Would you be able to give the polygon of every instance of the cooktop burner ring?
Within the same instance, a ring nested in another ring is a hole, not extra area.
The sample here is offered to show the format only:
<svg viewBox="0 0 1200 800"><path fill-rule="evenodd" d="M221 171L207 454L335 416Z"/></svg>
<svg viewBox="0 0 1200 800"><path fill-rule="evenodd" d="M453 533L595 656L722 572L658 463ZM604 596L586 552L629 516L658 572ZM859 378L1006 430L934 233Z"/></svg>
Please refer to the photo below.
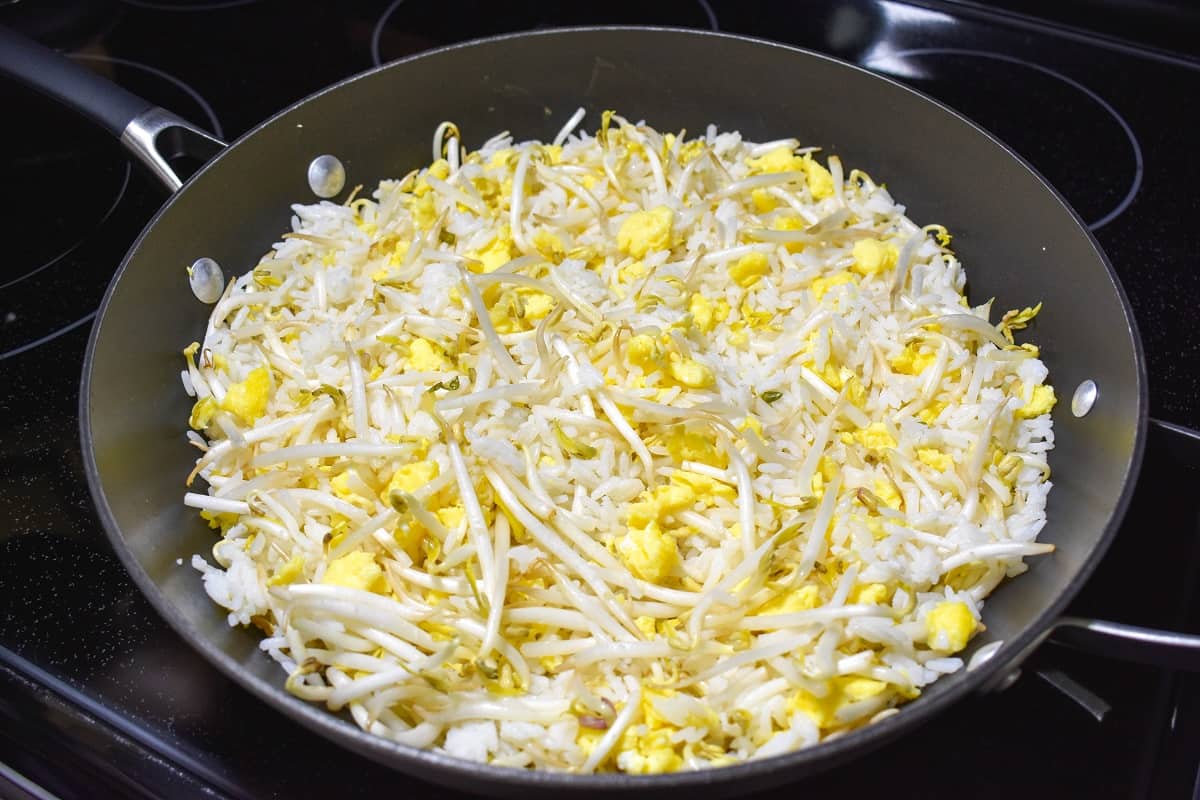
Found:
<svg viewBox="0 0 1200 800"><path fill-rule="evenodd" d="M182 2L177 4L165 2L152 2L148 0L120 0L124 4L141 9L172 12L186 12L220 10L248 5L258 2L260 0L210 0L196 3Z"/></svg>
<svg viewBox="0 0 1200 800"><path fill-rule="evenodd" d="M19 355L57 338L85 324L90 323L98 313L98 308L84 316L53 331L33 341L14 347L6 352L0 352L0 361Z"/></svg>
<svg viewBox="0 0 1200 800"><path fill-rule="evenodd" d="M141 228L149 218L145 211L162 204L143 191L128 192L133 184L131 162L120 155L120 159L120 187L106 204L104 213L96 216L68 246L50 257L39 257L37 266L21 268L18 276L4 279L0 289L4 290L0 316L0 361L36 348L88 323L93 319L105 288ZM195 89L179 78L154 66L122 57L94 54L69 54L77 62L114 64L152 77L151 92L140 86L136 91L153 100L160 98L169 85L175 103L193 107L192 115L218 137L224 138L224 129L212 105ZM90 263L109 265L111 269L92 270L86 267ZM115 241L101 234L120 230ZM64 286L73 284L81 289L66 291Z"/></svg>
<svg viewBox="0 0 1200 800"><path fill-rule="evenodd" d="M1119 127L1132 151L1134 167L1130 184L1115 206L1095 219L1086 221L1088 229L1094 232L1107 225L1126 211L1140 191L1144 178L1144 156L1138 137L1122 114L1105 98L1079 81L1057 70L1029 60L1001 53L963 48L928 47L924 48L910 48L873 56L864 60L863 65L871 69L885 61L898 60L913 56L942 55L987 59L1028 68L1061 82L1080 92L1103 110ZM898 77L904 77L903 73L896 71Z"/></svg>
<svg viewBox="0 0 1200 800"><path fill-rule="evenodd" d="M225 134L221 123L212 105L196 90L179 78L158 68L136 61L112 56L88 54L71 54L72 59L79 61L93 61L115 64L143 71L165 80L184 92L194 101L207 118L210 126L210 132L218 138L224 140ZM231 0L223 5L257 2L255 0Z"/></svg>
<svg viewBox="0 0 1200 800"><path fill-rule="evenodd" d="M404 4L406 0L393 0L384 10L375 24L371 35L370 46L370 52L373 65L378 66L383 65L384 61L381 52L381 41L388 22L396 11ZM720 31L720 26L717 14L709 0L693 0L702 12L710 30L715 31ZM140 3L144 0L133 0Z"/></svg>
<svg viewBox="0 0 1200 800"><path fill-rule="evenodd" d="M17 276L0 282L0 290L6 289L32 277L38 273L54 265L73 252L109 219L119 206L129 186L132 173L132 165L127 161L124 165L124 171L120 186L108 208L85 233L59 252L38 266L31 268Z"/></svg>

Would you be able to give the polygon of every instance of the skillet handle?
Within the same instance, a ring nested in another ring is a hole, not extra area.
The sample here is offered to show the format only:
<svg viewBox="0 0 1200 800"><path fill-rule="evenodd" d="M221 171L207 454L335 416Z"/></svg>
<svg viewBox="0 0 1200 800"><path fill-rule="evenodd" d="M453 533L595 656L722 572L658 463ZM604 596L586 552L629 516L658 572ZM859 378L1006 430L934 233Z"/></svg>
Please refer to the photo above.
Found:
<svg viewBox="0 0 1200 800"><path fill-rule="evenodd" d="M205 161L224 149L225 144L192 124L106 80L62 55L0 25L0 73L47 95L79 112L108 131L162 183L172 192L177 191L183 182L168 160L185 154Z"/></svg>
<svg viewBox="0 0 1200 800"><path fill-rule="evenodd" d="M1192 671L1200 671L1200 635L1154 629L1094 619L1067 616L1056 620L1047 638L1052 642L1117 659ZM1151 418L1149 422L1157 443L1172 462L1182 465L1200 465L1200 432L1165 421Z"/></svg>
<svg viewBox="0 0 1200 800"><path fill-rule="evenodd" d="M1049 637L1051 642L1121 660L1191 671L1200 671L1200 635L1186 634L1080 617L1062 617L1056 621Z"/></svg>

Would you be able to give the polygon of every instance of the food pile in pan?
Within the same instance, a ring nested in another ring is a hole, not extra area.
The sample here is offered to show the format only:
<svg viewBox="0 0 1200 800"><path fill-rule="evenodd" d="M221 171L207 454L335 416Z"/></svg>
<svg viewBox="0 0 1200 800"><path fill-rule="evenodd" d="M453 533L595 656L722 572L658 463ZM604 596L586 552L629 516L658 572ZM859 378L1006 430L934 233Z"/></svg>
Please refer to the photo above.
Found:
<svg viewBox="0 0 1200 800"><path fill-rule="evenodd" d="M291 231L218 299L203 342L188 347L184 386L196 397L189 436L201 452L187 499L221 535L210 556L192 561L232 625L257 625L295 695L350 714L366 731L412 745L517 768L648 773L716 766L804 747L886 716L941 676L965 668L960 654L979 630L982 601L1001 581L1024 571L1023 558L1053 549L1035 541L1045 520L1053 395L1037 346L1013 342L1040 307L999 314L964 297L965 274L944 228L913 223L882 184L791 138L756 144L713 126L694 139L604 113L596 135L577 133L581 109L550 145L501 133L467 154L453 125L438 128L432 164L343 202L295 205Z"/></svg>

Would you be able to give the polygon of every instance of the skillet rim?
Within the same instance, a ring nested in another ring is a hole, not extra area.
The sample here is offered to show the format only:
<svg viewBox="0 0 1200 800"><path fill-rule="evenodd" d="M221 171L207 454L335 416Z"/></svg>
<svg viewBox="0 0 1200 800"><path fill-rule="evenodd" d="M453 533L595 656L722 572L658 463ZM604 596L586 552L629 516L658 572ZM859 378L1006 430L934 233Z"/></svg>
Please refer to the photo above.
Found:
<svg viewBox="0 0 1200 800"><path fill-rule="evenodd" d="M595 791L677 790L720 785L740 780L779 785L793 772L797 781L864 754L940 713L973 691L989 687L1001 672L1007 673L1044 639L1053 622L1084 585L1107 552L1130 503L1142 465L1148 426L1148 385L1143 347L1129 300L1110 261L1091 231L1058 191L1029 162L987 130L945 104L890 77L833 56L771 40L725 32L667 26L598 25L515 32L456 43L401 58L342 79L278 111L237 138L203 166L160 207L135 240L110 281L93 322L84 359L79 402L80 436L89 491L102 526L120 561L144 595L175 632L233 682L308 729L345 748L398 771L445 785L463 786L468 779L486 779L498 793L521 789ZM1058 595L1017 636L1005 641L996 654L971 672L964 669L939 679L927 693L900 708L902 712L829 741L775 756L716 768L651 775L615 773L582 774L497 767L395 742L364 731L349 719L287 693L281 682L270 682L240 670L238 664L197 631L158 588L129 549L104 493L95 456L90 403L94 358L109 305L124 274L137 255L145 238L198 178L216 168L242 142L276 124L284 116L354 82L423 59L481 45L595 33L619 35L625 32L728 40L778 49L852 70L889 85L892 91L907 93L967 125L1004 152L1013 163L1029 172L1088 240L1119 301L1133 349L1136 383L1135 431L1121 492L1096 543Z"/></svg>

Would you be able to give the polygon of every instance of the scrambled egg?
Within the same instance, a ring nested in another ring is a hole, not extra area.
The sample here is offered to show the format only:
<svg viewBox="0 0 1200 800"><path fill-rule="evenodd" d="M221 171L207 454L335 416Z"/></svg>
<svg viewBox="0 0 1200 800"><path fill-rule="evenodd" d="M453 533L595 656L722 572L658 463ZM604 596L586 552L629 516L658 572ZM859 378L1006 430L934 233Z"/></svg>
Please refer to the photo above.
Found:
<svg viewBox="0 0 1200 800"><path fill-rule="evenodd" d="M731 486L708 476L686 470L676 470L671 477L672 483L684 487L691 492L696 500L710 501L714 498L718 497L730 500L735 498L737 494L735 489Z"/></svg>
<svg viewBox="0 0 1200 800"><path fill-rule="evenodd" d="M440 469L438 463L433 461L420 461L406 464L397 470L379 495L385 503L390 503L390 498L393 491L399 491L411 494L438 477ZM416 563L421 563L422 546L427 532L422 524L414 519L407 519L398 525L393 534L394 539ZM430 508L444 525L442 515ZM453 519L456 515L450 514L447 518ZM455 507L461 512L462 506Z"/></svg>
<svg viewBox="0 0 1200 800"><path fill-rule="evenodd" d="M716 381L715 374L709 367L693 359L671 360L669 368L669 375L680 384L689 388L698 389L705 389L714 386Z"/></svg>
<svg viewBox="0 0 1200 800"><path fill-rule="evenodd" d="M823 697L818 697L805 689L798 689L786 703L787 710L793 713L798 711L804 713L821 729L827 729L836 725L836 712L845 705L878 696L888 689L888 685L883 682L855 676L838 676L828 682L828 693Z"/></svg>
<svg viewBox="0 0 1200 800"><path fill-rule="evenodd" d="M423 372L434 372L448 370L452 366L441 347L427 339L416 337L410 347L408 365L411 370Z"/></svg>
<svg viewBox="0 0 1200 800"><path fill-rule="evenodd" d="M768 615L792 613L816 608L820 601L819 588L814 584L807 584L789 593L777 595L753 611L753 615Z"/></svg>
<svg viewBox="0 0 1200 800"><path fill-rule="evenodd" d="M898 257L898 250L894 246L881 241L870 239L864 239L855 243L852 250L854 262L850 269L864 276L874 275L886 270L894 268Z"/></svg>
<svg viewBox="0 0 1200 800"><path fill-rule="evenodd" d="M541 230L533 236L532 243L539 254L556 264L561 262L566 256L565 247L560 237L546 230Z"/></svg>
<svg viewBox="0 0 1200 800"><path fill-rule="evenodd" d="M378 593L387 593L387 585L383 572L371 554L360 550L356 550L330 562L321 581L323 584L340 586Z"/></svg>
<svg viewBox="0 0 1200 800"><path fill-rule="evenodd" d="M663 532L656 520L649 520L644 527L630 527L628 533L618 539L616 544L617 554L625 565L639 578L654 583L660 583L670 576L679 562L680 555L676 539L671 534Z"/></svg>
<svg viewBox="0 0 1200 800"><path fill-rule="evenodd" d="M617 233L617 243L620 250L636 258L642 258L651 251L669 249L671 242L671 229L674 218L674 211L666 206L659 206L649 211L640 211L632 213L624 220Z"/></svg>
<svg viewBox="0 0 1200 800"><path fill-rule="evenodd" d="M851 603L873 605L881 605L889 599L891 592L886 584L880 583L858 584L851 593L849 600Z"/></svg>
<svg viewBox="0 0 1200 800"><path fill-rule="evenodd" d="M251 371L244 381L230 385L225 396L220 404L221 408L234 414L245 424L251 424L265 413L271 389L270 373L265 365Z"/></svg>
<svg viewBox="0 0 1200 800"><path fill-rule="evenodd" d="M962 601L943 601L928 612L925 622L927 642L932 649L946 653L955 653L964 649L977 627L976 621L969 608Z"/></svg>
<svg viewBox="0 0 1200 800"><path fill-rule="evenodd" d="M512 241L509 228L504 226L496 238L485 247L470 254L470 257L482 262L482 272L489 273L494 271L514 258L515 247Z"/></svg>
<svg viewBox="0 0 1200 800"><path fill-rule="evenodd" d="M751 197L756 211L760 213L766 213L771 211L778 207L779 201L766 190L760 188L752 190Z"/></svg>
<svg viewBox="0 0 1200 800"><path fill-rule="evenodd" d="M903 497L891 481L877 478L874 482L874 494L886 505L891 508L898 510L903 506Z"/></svg>
<svg viewBox="0 0 1200 800"><path fill-rule="evenodd" d="M943 472L952 470L954 466L953 458L941 451L935 448L918 448L916 451L917 459L921 462L939 471Z"/></svg>
<svg viewBox="0 0 1200 800"><path fill-rule="evenodd" d="M630 504L627 522L628 532L616 541L617 554L629 569L644 580L660 583L672 574L679 561L680 556L676 538L662 527L670 515L692 507L700 498L702 493L711 497L720 496L730 497L731 488L695 473L679 470L672 476L672 482L641 493L639 499Z"/></svg>
<svg viewBox="0 0 1200 800"><path fill-rule="evenodd" d="M353 485L357 476L350 469L330 479L331 490L335 496L369 512L374 510L374 504L373 500L356 492Z"/></svg>
<svg viewBox="0 0 1200 800"><path fill-rule="evenodd" d="M1057 401L1053 388L1049 385L1039 384L1032 387L1030 391L1022 393L1027 398L1024 405L1017 410L1016 415L1022 418L1032 418L1050 413Z"/></svg>
<svg viewBox="0 0 1200 800"><path fill-rule="evenodd" d="M211 396L200 399L194 404L193 409L189 418L189 426L198 431L206 429L211 423L213 417L219 409L217 402Z"/></svg>
<svg viewBox="0 0 1200 800"><path fill-rule="evenodd" d="M843 433L841 436L844 442L849 443L856 442L875 454L880 455L887 449L894 449L898 443L888 430L887 426L881 422L870 423L867 428L862 428L850 433Z"/></svg>
<svg viewBox="0 0 1200 800"><path fill-rule="evenodd" d="M770 269L767 256L759 252L753 252L744 256L729 267L729 273L734 282L744 288L750 288L764 276L769 274Z"/></svg>
<svg viewBox="0 0 1200 800"><path fill-rule="evenodd" d="M714 436L691 431L681 426L672 428L664 435L663 441L676 464L685 460L706 464L722 469L728 467L728 454L718 447Z"/></svg>
<svg viewBox="0 0 1200 800"><path fill-rule="evenodd" d="M840 270L825 276L819 277L813 280L810 286L812 292L815 300L820 301L828 291L837 286L854 283L856 282L855 276L847 270Z"/></svg>
<svg viewBox="0 0 1200 800"><path fill-rule="evenodd" d="M679 482L656 487L653 491L643 491L638 500L630 504L627 524L632 528L642 528L653 522L660 522L666 517L679 511L690 508L697 500L697 492L685 483Z"/></svg>
<svg viewBox="0 0 1200 800"><path fill-rule="evenodd" d="M266 581L268 586L286 585L294 582L302 576L304 567L306 562L302 555L296 554L285 565L275 572L273 576Z"/></svg>
<svg viewBox="0 0 1200 800"><path fill-rule="evenodd" d="M667 354L658 340L648 334L638 334L630 339L626 347L627 357L630 363L639 367L647 374L658 371L662 371L677 383L688 388L697 389L709 388L716 384L716 376L712 369L703 363L690 358L684 358L675 353Z"/></svg>
<svg viewBox="0 0 1200 800"><path fill-rule="evenodd" d="M695 326L704 333L710 333L718 324L726 319L730 312L730 305L722 298L714 302L710 300L701 293L693 293L689 301L689 312L692 316Z"/></svg>
<svg viewBox="0 0 1200 800"><path fill-rule="evenodd" d="M917 418L926 425L933 425L946 407L946 403L939 401L934 401L917 413Z"/></svg>
<svg viewBox="0 0 1200 800"><path fill-rule="evenodd" d="M801 156L794 155L791 149L785 146L781 146L757 158L748 158L746 162L752 174L775 173L789 171L801 171L805 173L807 185L813 197L818 200L826 198L833 194L833 179L829 171L817 162L808 154Z"/></svg>
<svg viewBox="0 0 1200 800"><path fill-rule="evenodd" d="M411 494L424 486L440 475L440 467L436 461L419 461L406 464L399 468L393 475L386 487L381 493L381 499L387 503L392 491L400 491Z"/></svg>
<svg viewBox="0 0 1200 800"><path fill-rule="evenodd" d="M937 360L936 354L930 353L922 353L916 343L909 343L898 354L888 359L889 364L894 372L901 374L918 375Z"/></svg>
<svg viewBox="0 0 1200 800"><path fill-rule="evenodd" d="M630 339L626 347L627 359L633 364L640 367L646 374L660 369L660 363L663 357L663 351L657 340L653 337L646 334L638 334Z"/></svg>

